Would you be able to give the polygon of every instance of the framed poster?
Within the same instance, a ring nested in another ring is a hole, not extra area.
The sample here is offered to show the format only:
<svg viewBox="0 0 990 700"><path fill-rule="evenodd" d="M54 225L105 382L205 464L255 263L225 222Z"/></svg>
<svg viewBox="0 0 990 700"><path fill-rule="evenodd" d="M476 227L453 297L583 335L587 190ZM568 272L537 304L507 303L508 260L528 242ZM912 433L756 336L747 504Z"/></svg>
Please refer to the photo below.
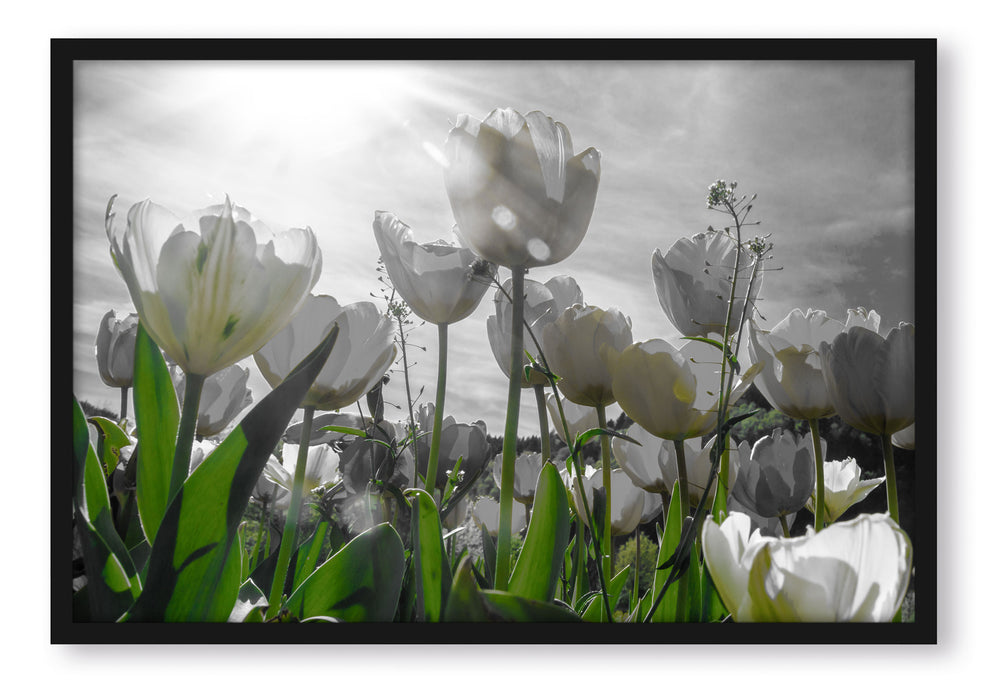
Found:
<svg viewBox="0 0 990 700"><path fill-rule="evenodd" d="M54 259L55 318L73 318L52 331L74 402L71 450L59 434L53 467L53 642L124 642L175 642L364 641L439 642L454 624L486 627L485 642L775 642L786 622L789 639L848 642L935 642L934 375L915 372L915 317L922 367L934 361L934 286L915 272L916 230L934 231L934 162L935 40L705 41L659 40L445 41L52 40L53 231L72 231L72 258ZM53 390L53 407L68 403L64 388Z"/></svg>

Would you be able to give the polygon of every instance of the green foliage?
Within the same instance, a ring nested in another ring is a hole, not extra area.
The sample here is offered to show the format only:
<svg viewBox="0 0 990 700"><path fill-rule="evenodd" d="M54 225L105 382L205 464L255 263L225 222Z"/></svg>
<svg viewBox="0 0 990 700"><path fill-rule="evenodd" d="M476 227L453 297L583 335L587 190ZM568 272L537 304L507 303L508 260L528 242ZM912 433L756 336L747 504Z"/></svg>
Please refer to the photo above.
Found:
<svg viewBox="0 0 990 700"><path fill-rule="evenodd" d="M539 477L529 527L516 564L513 569L508 586L510 593L538 600L551 601L559 577L569 534L569 509L566 491L560 476L552 464L548 464L543 467Z"/></svg>
<svg viewBox="0 0 990 700"><path fill-rule="evenodd" d="M653 575L659 553L659 547L650 537L641 534L639 540L640 551L639 568L639 589L637 597L641 597L649 590L653 580ZM613 564L619 571L628 566L635 567L636 553L636 539L634 535L618 548ZM615 605L617 609L629 611L630 594L632 590L634 576L630 574L629 578L619 595Z"/></svg>

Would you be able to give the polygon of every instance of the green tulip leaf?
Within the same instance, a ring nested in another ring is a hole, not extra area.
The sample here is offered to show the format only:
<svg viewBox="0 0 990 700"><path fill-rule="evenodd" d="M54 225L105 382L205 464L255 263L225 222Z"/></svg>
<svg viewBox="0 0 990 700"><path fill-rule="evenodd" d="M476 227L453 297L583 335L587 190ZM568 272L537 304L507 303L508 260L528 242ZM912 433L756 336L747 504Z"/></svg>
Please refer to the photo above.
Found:
<svg viewBox="0 0 990 700"><path fill-rule="evenodd" d="M102 416L88 418L88 422L92 424L97 428L100 438L98 454L105 476L109 477L115 470L120 458L120 449L131 444L130 438L116 423Z"/></svg>
<svg viewBox="0 0 990 700"><path fill-rule="evenodd" d="M141 593L141 583L134 565L114 526L105 476L90 442L86 419L78 403L73 399L73 442L74 516L83 549L83 559L87 576L88 618L95 621L113 621L126 611Z"/></svg>
<svg viewBox="0 0 990 700"><path fill-rule="evenodd" d="M662 532L657 525L659 546L658 559L652 589L646 593L642 604L648 611L653 604L655 596L659 596L672 570L668 568L660 568L663 563L669 561L674 554L680 541L682 520L679 495L679 483L675 482L671 494L669 512L664 520L666 527ZM675 622L677 588L680 583L676 583L669 586L652 617L649 621L656 622Z"/></svg>
<svg viewBox="0 0 990 700"><path fill-rule="evenodd" d="M264 594L249 577L239 588L237 599L228 619L228 623L253 621L260 622L263 618L260 613L260 609L267 607L268 601Z"/></svg>
<svg viewBox="0 0 990 700"><path fill-rule="evenodd" d="M616 437L630 442L639 446L643 446L637 440L625 434L609 428L605 428L596 427L587 430L581 433L575 440L574 452L579 453L584 444L594 437L601 435L606 435Z"/></svg>
<svg viewBox="0 0 990 700"><path fill-rule="evenodd" d="M153 544L168 503L168 492L179 422L179 403L165 361L159 349L144 328L143 323L139 323L135 345L134 388L133 395L137 433L140 449L136 479L136 494L138 510L142 526L149 543Z"/></svg>
<svg viewBox="0 0 990 700"><path fill-rule="evenodd" d="M581 616L582 620L592 622L606 622L606 618L603 603L603 597L601 592L595 592L587 603L585 608ZM616 601L632 570L631 565L626 565L616 576L612 578L608 588L609 602L610 606L614 606Z"/></svg>
<svg viewBox="0 0 990 700"><path fill-rule="evenodd" d="M445 605L443 618L445 622L483 622L488 621L484 598L481 593L475 580L470 559L466 558L461 561L454 575L450 592Z"/></svg>
<svg viewBox="0 0 990 700"><path fill-rule="evenodd" d="M543 468L539 477L528 531L518 560L509 580L508 591L515 595L538 600L548 601L552 599L559 577L569 537L569 509L566 491L560 476L553 464L548 462Z"/></svg>
<svg viewBox="0 0 990 700"><path fill-rule="evenodd" d="M165 512L150 554L146 586L142 595L128 614L129 619L137 621L226 621L234 607L241 582L241 559L238 535L239 525L254 487L290 419L324 364L336 340L339 329L335 326L325 339L269 394L261 400L228 436L186 480Z"/></svg>
<svg viewBox="0 0 990 700"><path fill-rule="evenodd" d="M500 591L479 589L474 577L470 560L463 559L454 576L452 586L445 608L443 618L445 622L580 622L581 618L568 607L558 604L534 600Z"/></svg>
<svg viewBox="0 0 990 700"><path fill-rule="evenodd" d="M304 541L296 550L291 568L293 572L290 590L295 590L315 569L324 543L329 524L326 520L320 522L313 534Z"/></svg>
<svg viewBox="0 0 990 700"><path fill-rule="evenodd" d="M494 576L496 557L496 545L494 537L490 534L485 524L483 522L481 526L482 538L482 545L483 551L485 576L489 582L494 582Z"/></svg>
<svg viewBox="0 0 990 700"><path fill-rule="evenodd" d="M732 353L727 351L722 342L710 338L698 336L682 336L682 339L692 341L699 341L714 346L724 353L729 363L736 372L740 372L740 365L736 356Z"/></svg>
<svg viewBox="0 0 990 700"><path fill-rule="evenodd" d="M383 523L363 532L332 556L299 585L286 604L289 613L300 619L315 617L333 617L348 622L391 622L394 618L399 598L405 563L404 549L400 537L389 524Z"/></svg>
<svg viewBox="0 0 990 700"><path fill-rule="evenodd" d="M334 432L358 436L366 439L368 436L367 432L360 429L334 425L329 425L318 428L318 430L326 432Z"/></svg>
<svg viewBox="0 0 990 700"><path fill-rule="evenodd" d="M449 568L445 566L443 542L440 519L435 503L428 493L420 489L408 489L406 495L413 507L412 524L412 533L416 594L416 610L418 619L433 622L440 620L443 603L443 578L446 573L449 588Z"/></svg>

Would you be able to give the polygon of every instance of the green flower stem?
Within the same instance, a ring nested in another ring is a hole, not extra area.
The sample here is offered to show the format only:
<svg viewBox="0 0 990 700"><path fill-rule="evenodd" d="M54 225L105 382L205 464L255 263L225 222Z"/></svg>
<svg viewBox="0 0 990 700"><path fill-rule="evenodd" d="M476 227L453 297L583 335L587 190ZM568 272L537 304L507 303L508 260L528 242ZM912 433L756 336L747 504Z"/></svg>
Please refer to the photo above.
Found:
<svg viewBox="0 0 990 700"><path fill-rule="evenodd" d="M523 355L524 288L525 266L513 266L512 271L512 313L509 392L506 411L506 421L503 439L502 463L499 508L499 520L496 555L495 590L507 590L510 572L511 525L512 499L521 390Z"/></svg>
<svg viewBox="0 0 990 700"><path fill-rule="evenodd" d="M639 601L639 579L640 557L640 531L638 526L635 531L635 554L633 578L633 585L630 597L629 608L631 610L637 607L637 622L639 621L638 617L641 613L637 605Z"/></svg>
<svg viewBox="0 0 990 700"><path fill-rule="evenodd" d="M824 464L819 431L819 419L810 419L811 432L814 451L815 463L816 484L815 513L815 532L821 531L825 525L825 495L824 472ZM788 532L785 525L785 533Z"/></svg>
<svg viewBox="0 0 990 700"><path fill-rule="evenodd" d="M541 466L546 464L550 459L550 441L545 392L543 385L534 385L533 388L535 393L541 434Z"/></svg>
<svg viewBox="0 0 990 700"><path fill-rule="evenodd" d="M262 501L262 514L259 520L255 543L249 559L250 565L252 569L257 565L260 549L261 541L265 533L265 525L267 520L268 504L268 499Z"/></svg>
<svg viewBox="0 0 990 700"><path fill-rule="evenodd" d="M446 377L448 326L447 323L437 323L439 346L438 370L435 406L435 411L427 473L425 484L425 491L435 498L434 491L436 483L439 458L439 450L443 419Z"/></svg>
<svg viewBox="0 0 990 700"><path fill-rule="evenodd" d="M896 473L893 454L893 449L891 436L884 433L881 437L883 446L883 450L885 470L885 478L888 506L888 510L892 519L899 524L898 500L896 480Z"/></svg>
<svg viewBox="0 0 990 700"><path fill-rule="evenodd" d="M191 453L198 416L198 410L202 391L206 377L201 375L187 373L181 415L169 485L168 502L171 502L188 476Z"/></svg>
<svg viewBox="0 0 990 700"><path fill-rule="evenodd" d="M603 554L603 573L605 577L604 585L611 581L612 546L611 527L611 475L610 452L610 442L607 436L603 435L600 438L603 478L603 484L605 495L605 508L602 544ZM596 408L599 426L603 430L607 429L607 424L604 406L600 404Z"/></svg>
<svg viewBox="0 0 990 700"><path fill-rule="evenodd" d="M785 538L790 538L790 533L789 528L786 519L786 515L779 515L778 518Z"/></svg>
<svg viewBox="0 0 990 700"><path fill-rule="evenodd" d="M280 547L269 600L269 607L266 619L272 619L280 612L281 600L284 590L288 567L296 542L296 534L303 496L303 491L310 438L315 408L305 406L304 411L298 456L293 480L291 497Z"/></svg>
<svg viewBox="0 0 990 700"><path fill-rule="evenodd" d="M121 405L119 417L119 422L123 424L127 416L127 412L128 402L127 398L128 394L128 387L121 387Z"/></svg>
<svg viewBox="0 0 990 700"><path fill-rule="evenodd" d="M572 607L576 608L583 591L582 582L586 572L584 524L580 518L576 518L576 532L575 539L576 555L574 559L572 598L571 603Z"/></svg>
<svg viewBox="0 0 990 700"><path fill-rule="evenodd" d="M690 512L690 499L687 475L686 460L683 440L673 440L677 465L679 500L682 522L681 527L683 531L684 520ZM676 607L676 620L680 622L685 620L688 593L687 576L686 574L678 584ZM646 619L651 619L651 616Z"/></svg>

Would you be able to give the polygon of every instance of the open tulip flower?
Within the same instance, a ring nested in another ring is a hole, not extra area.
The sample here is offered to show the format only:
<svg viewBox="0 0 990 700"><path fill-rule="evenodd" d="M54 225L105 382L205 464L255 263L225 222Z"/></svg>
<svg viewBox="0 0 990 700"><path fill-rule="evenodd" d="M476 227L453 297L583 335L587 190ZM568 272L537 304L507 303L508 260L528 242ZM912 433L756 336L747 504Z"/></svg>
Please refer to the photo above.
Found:
<svg viewBox="0 0 990 700"><path fill-rule="evenodd" d="M731 278L735 264L736 242L729 236L721 232L710 231L677 240L664 255L657 248L653 254L652 265L655 288L661 307L675 327L685 336L706 336L712 333L722 336L726 320L731 289ZM736 299L729 328L731 333L738 330L743 311L742 299ZM758 272L753 284L752 297L757 299L762 283L762 273ZM753 310L750 304L746 309L747 315Z"/></svg>
<svg viewBox="0 0 990 700"><path fill-rule="evenodd" d="M692 507L698 506L711 472L711 451L715 442L715 437L703 444L701 438L683 441L686 462L689 502ZM664 483L669 493L677 479L677 467L674 447L670 440L662 442L658 456L658 464ZM730 450L729 469L727 476L727 490L731 493L737 480L739 461L735 450ZM716 494L713 486L709 491L704 507L708 508L712 506Z"/></svg>
<svg viewBox="0 0 990 700"><path fill-rule="evenodd" d="M247 386L249 370L239 365L235 364L207 377L204 385L198 409L196 434L205 437L217 436L239 413L253 402L252 393ZM185 375L176 367L172 373L176 391L179 397L184 396Z"/></svg>
<svg viewBox="0 0 990 700"><path fill-rule="evenodd" d="M492 535L497 532L499 524L499 503L490 497L481 497L474 504L471 515L479 530L483 524ZM511 499L512 503L511 518L511 533L519 533L527 526L525 505Z"/></svg>
<svg viewBox="0 0 990 700"><path fill-rule="evenodd" d="M338 466L340 460L339 456L330 445L323 444L312 446L308 448L303 486L304 493L308 493L319 487L336 481L339 476ZM293 480L292 473L298 460L300 447L298 444L284 443L282 450L282 468L276 468L272 465L266 465L264 473L269 479L291 493Z"/></svg>
<svg viewBox="0 0 990 700"><path fill-rule="evenodd" d="M825 518L828 523L835 522L848 508L864 499L878 486L884 481L884 477L861 480L861 471L854 457L841 460L824 462L825 486ZM818 493L816 488L806 506L813 512Z"/></svg>
<svg viewBox="0 0 990 700"><path fill-rule="evenodd" d="M525 452L517 456L515 464L513 492L513 498L517 501L526 505L533 505L538 480L543 464L540 454L533 452ZM493 475L497 486L501 483L501 474L502 456L500 452L493 461Z"/></svg>
<svg viewBox="0 0 990 700"><path fill-rule="evenodd" d="M425 321L436 324L457 322L467 317L476 309L489 287L490 279L495 273L494 267L482 260L483 272L476 271L475 264L480 260L471 250L439 240L431 243L417 244L413 238L412 229L390 212L377 211L373 226L377 243L390 280L412 311Z"/></svg>
<svg viewBox="0 0 990 700"><path fill-rule="evenodd" d="M837 413L847 423L858 430L879 435L891 435L911 425L915 421L914 397L915 344L913 324L902 323L890 330L886 338L864 327L854 327L838 335L832 343L821 342L820 351L822 355L825 381Z"/></svg>
<svg viewBox="0 0 990 700"><path fill-rule="evenodd" d="M719 527L709 516L702 528L702 546L706 565L724 604L736 622L886 622L891 620L900 607L908 586L912 561L912 546L906 534L889 516L879 514L861 515L850 521L835 524L819 532L793 538L768 538L753 530L749 519L744 513L731 513Z"/></svg>
<svg viewBox="0 0 990 700"><path fill-rule="evenodd" d="M583 294L573 278L566 276L558 276L551 279L545 284L526 278L524 284L524 318L538 342L542 345L544 329L558 319L565 309L572 305L583 303ZM510 377L511 363L511 305L508 298L500 291L495 294L495 314L488 317L487 326L489 341L496 360L505 375ZM523 332L524 363L528 362L525 357L525 353L539 361L539 352L530 334ZM545 385L549 383L543 373L532 371L528 379L523 375L522 386Z"/></svg>
<svg viewBox="0 0 990 700"><path fill-rule="evenodd" d="M747 442L741 442L738 449L739 461L739 472L732 494L749 509L766 518L778 517L799 511L807 502L815 488L815 461L811 433L799 438L789 431L776 428L771 435L759 438L750 452Z"/></svg>
<svg viewBox="0 0 990 700"><path fill-rule="evenodd" d="M630 534L638 527L645 513L653 518L657 515L658 499L636 486L621 469L613 469L611 476L611 515L610 519L612 536L621 536ZM589 478L585 476L584 487L589 507L593 507L593 491L598 490L604 494L604 485L603 470L597 469ZM571 490L576 513L585 525L590 527L588 517L581 498L576 481L580 477L575 476L571 481Z"/></svg>
<svg viewBox="0 0 990 700"><path fill-rule="evenodd" d="M613 392L620 406L632 420L656 436L671 440L682 440L705 435L716 428L719 391L721 352L708 344L690 340L678 350L662 338L630 344L612 364ZM737 378L728 398L731 406L745 391L763 365L754 363L742 376Z"/></svg>
<svg viewBox="0 0 990 700"><path fill-rule="evenodd" d="M184 221L165 208L146 199L130 208L123 233L116 225L111 202L107 209L106 228L114 261L128 287L131 299L149 336L188 374L207 376L255 352L288 323L299 310L320 275L323 261L315 236L310 229L291 229L276 236L246 210L225 199L224 205L206 208ZM269 239L262 245L258 238Z"/></svg>
<svg viewBox="0 0 990 700"><path fill-rule="evenodd" d="M632 343L631 320L616 309L604 310L594 306L579 304L567 308L555 322L547 325L543 332L544 351L552 371L560 376L559 389L571 402L587 406L606 406L614 403L612 368L620 353Z"/></svg>
<svg viewBox="0 0 990 700"><path fill-rule="evenodd" d="M567 127L536 110L524 115L512 109L495 109L483 121L461 114L446 140L444 182L461 239L482 258L506 267L533 267L554 264L571 255L585 237L594 208L600 176L600 153L592 147L575 156Z"/></svg>
<svg viewBox="0 0 990 700"><path fill-rule="evenodd" d="M271 455L256 483L251 496L255 500L264 504L273 504L281 499L286 506L287 504L286 496L290 493L289 489L268 477L269 473L276 475L280 481L291 484L291 478L274 455Z"/></svg>
<svg viewBox="0 0 990 700"><path fill-rule="evenodd" d="M121 319L117 318L115 311L111 309L106 313L101 321L95 344L95 348L100 376L104 383L111 387L124 388L130 387L133 383L135 344L139 319L138 314L130 314Z"/></svg>
<svg viewBox="0 0 990 700"><path fill-rule="evenodd" d="M393 321L382 315L372 302L360 302L341 307L332 296L311 296L292 322L254 355L259 370L273 388L281 384L295 366L313 350L337 323L340 328L336 343L325 364L304 399L301 406L330 411L344 407L360 399L381 379L396 357L397 349L393 341Z"/></svg>
<svg viewBox="0 0 990 700"><path fill-rule="evenodd" d="M635 485L648 492L658 494L671 492L661 471L660 454L664 441L650 433L638 424L632 424L625 434L640 444L635 443L616 437L611 438L612 450L618 464ZM676 467L673 477L676 481Z"/></svg>

